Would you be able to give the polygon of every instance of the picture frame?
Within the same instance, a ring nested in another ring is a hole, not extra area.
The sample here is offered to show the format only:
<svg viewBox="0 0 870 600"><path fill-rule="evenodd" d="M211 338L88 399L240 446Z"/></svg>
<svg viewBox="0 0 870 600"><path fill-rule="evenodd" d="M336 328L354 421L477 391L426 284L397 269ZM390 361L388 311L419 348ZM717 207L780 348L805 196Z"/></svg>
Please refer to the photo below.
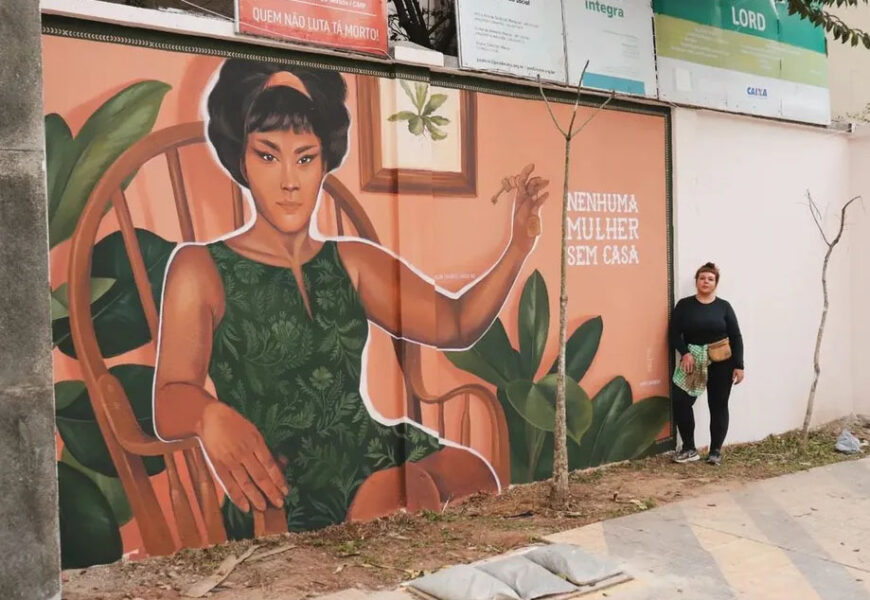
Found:
<svg viewBox="0 0 870 600"><path fill-rule="evenodd" d="M426 83L359 75L356 80L361 189L368 192L470 197L477 197L477 170L476 95L470 91L435 87ZM451 117L437 116L437 124L427 120L425 126L411 122L408 116L415 112L422 114L422 100L428 97L431 103L433 96L448 96L438 107ZM418 107L414 107L414 96L423 89L427 90ZM413 125L418 133L409 132Z"/></svg>

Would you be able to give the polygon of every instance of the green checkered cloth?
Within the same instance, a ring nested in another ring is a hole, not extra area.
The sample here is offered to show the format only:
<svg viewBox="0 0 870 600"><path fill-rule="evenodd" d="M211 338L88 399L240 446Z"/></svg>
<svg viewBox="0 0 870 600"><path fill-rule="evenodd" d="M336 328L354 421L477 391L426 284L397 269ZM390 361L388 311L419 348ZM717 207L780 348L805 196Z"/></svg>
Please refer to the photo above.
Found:
<svg viewBox="0 0 870 600"><path fill-rule="evenodd" d="M692 374L686 373L682 368L680 363L678 363L673 376L673 382L681 389L693 397L699 397L705 390L707 385L709 361L708 349L708 345L695 345L689 344L688 349L694 358L695 362L695 367Z"/></svg>

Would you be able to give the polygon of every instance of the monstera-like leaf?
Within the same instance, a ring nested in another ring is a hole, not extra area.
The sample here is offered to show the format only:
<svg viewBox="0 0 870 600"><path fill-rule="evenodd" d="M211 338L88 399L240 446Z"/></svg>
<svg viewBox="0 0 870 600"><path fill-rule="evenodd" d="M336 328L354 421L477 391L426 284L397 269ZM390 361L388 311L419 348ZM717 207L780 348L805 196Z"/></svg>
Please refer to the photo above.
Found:
<svg viewBox="0 0 870 600"><path fill-rule="evenodd" d="M538 382L533 383L527 380L518 380L510 383L506 389L506 396L513 408L530 424L543 431L553 432L555 423L556 375L549 375ZM592 422L592 405L587 395L572 378L566 378L566 416L567 436L578 443Z"/></svg>
<svg viewBox="0 0 870 600"><path fill-rule="evenodd" d="M126 524L133 517L132 512L120 479L116 477L108 477L100 474L82 465L73 457L68 448L64 448L61 457L61 462L71 467L85 475L96 485L107 501L119 526Z"/></svg>
<svg viewBox="0 0 870 600"><path fill-rule="evenodd" d="M63 462L57 463L58 479L59 524L61 548L61 564L64 569L85 567L97 564L111 563L122 557L122 542L117 522L109 503L91 479Z"/></svg>
<svg viewBox="0 0 870 600"><path fill-rule="evenodd" d="M170 89L170 85L157 81L142 81L126 87L108 100L91 115L74 138L61 116L53 114L46 117L47 189L49 212L49 232L50 246L54 247L72 234L82 211L93 188L106 171L124 151L151 131L157 117L163 98Z"/></svg>
<svg viewBox="0 0 870 600"><path fill-rule="evenodd" d="M606 463L632 459L638 457L650 447L669 419L670 400L665 397L650 397L637 402L623 412L617 420L603 432L607 439L607 451L603 459Z"/></svg>
<svg viewBox="0 0 870 600"><path fill-rule="evenodd" d="M627 381L622 377L616 377L601 389L592 400L593 414L591 425L579 444L569 444L569 465L573 470L596 466L605 463L631 459L640 455L654 443L657 436L667 422L669 415L669 399L660 397L647 398L636 403L632 403L632 391Z"/></svg>
<svg viewBox="0 0 870 600"><path fill-rule="evenodd" d="M62 191L61 181L64 186L76 161L70 159L77 153L73 137L69 127L63 117L57 114L50 114L45 117L44 124L46 145L46 177L49 221L54 215L62 194L59 187Z"/></svg>
<svg viewBox="0 0 870 600"><path fill-rule="evenodd" d="M64 283L51 292L50 304L52 321L67 317L69 313L68 284ZM90 282L90 302L92 303L104 295L114 284L114 279L108 278L92 278Z"/></svg>
<svg viewBox="0 0 870 600"><path fill-rule="evenodd" d="M552 433L540 430L526 421L512 406L504 390L498 389L498 398L503 408L509 430L511 467L511 483L527 483L552 478L554 437Z"/></svg>
<svg viewBox="0 0 870 600"><path fill-rule="evenodd" d="M93 249L91 278L113 279L114 283L91 305L91 313L98 344L104 357L116 356L139 347L150 341L151 336L120 232L115 232L100 240ZM159 308L167 263L176 244L163 239L150 231L137 229L136 234L140 247L155 303ZM75 358L76 354L71 339L69 317L56 319L52 324L54 342L63 353Z"/></svg>
<svg viewBox="0 0 870 600"><path fill-rule="evenodd" d="M527 378L533 379L539 367L547 340L550 319L549 302L546 284L540 272L536 269L527 280L521 295L518 314L518 325L520 354L522 367Z"/></svg>
<svg viewBox="0 0 870 600"><path fill-rule="evenodd" d="M445 356L457 367L501 388L506 387L509 382L522 377L522 372L520 366L520 355L512 346L502 323L500 319L496 319L486 332L471 348L461 351L451 351L445 352Z"/></svg>
<svg viewBox="0 0 870 600"><path fill-rule="evenodd" d="M603 321L600 316L588 320L575 330L566 342L566 374L578 382L582 380L593 361L599 347L603 331ZM551 367L549 373L556 373L558 369L558 357Z"/></svg>
<svg viewBox="0 0 870 600"><path fill-rule="evenodd" d="M108 477L117 477L117 472L95 417L86 388L82 385L78 394L63 407L56 410L56 425L65 446L78 463L95 472ZM141 365L119 365L109 369L110 373L117 377L126 393L137 421L144 432L150 435L154 435L152 412L152 394L154 371L153 367ZM162 471L165 467L163 457L144 457L145 468L150 476ZM57 385L71 386L70 382L61 382Z"/></svg>

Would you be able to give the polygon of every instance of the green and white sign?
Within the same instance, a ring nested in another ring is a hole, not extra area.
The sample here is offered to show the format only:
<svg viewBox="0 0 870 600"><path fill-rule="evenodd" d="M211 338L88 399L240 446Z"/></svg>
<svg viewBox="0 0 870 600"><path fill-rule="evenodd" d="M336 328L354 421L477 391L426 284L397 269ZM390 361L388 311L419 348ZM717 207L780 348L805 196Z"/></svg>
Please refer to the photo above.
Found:
<svg viewBox="0 0 870 600"><path fill-rule="evenodd" d="M654 0L659 97L663 100L750 114L823 124L830 123L830 105L826 43L823 30L788 14L787 3L773 0Z"/></svg>

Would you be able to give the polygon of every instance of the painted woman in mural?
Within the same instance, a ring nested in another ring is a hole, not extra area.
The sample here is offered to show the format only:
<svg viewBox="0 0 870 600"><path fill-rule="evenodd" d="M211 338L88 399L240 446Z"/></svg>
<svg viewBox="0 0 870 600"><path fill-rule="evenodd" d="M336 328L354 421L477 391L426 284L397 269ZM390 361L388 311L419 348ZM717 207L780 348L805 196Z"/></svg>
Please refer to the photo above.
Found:
<svg viewBox="0 0 870 600"><path fill-rule="evenodd" d="M491 468L470 450L450 447L412 423L382 424L365 401L366 346L370 321L396 336L444 349L467 348L484 333L496 317L540 231L539 209L546 198L546 181L531 175L532 165L511 178L517 189L510 244L496 264L462 295L449 295L380 246L357 240L324 240L312 220L326 174L340 167L348 149L349 114L345 105L346 85L338 72L228 59L208 97L208 139L223 167L250 193L257 214L252 224L222 241L181 247L169 266L163 299L155 401L156 430L164 440L199 436L231 502L223 505L228 532L233 538L251 534L249 508L283 507L289 530L307 530L351 519L373 518L402 508L438 508L441 497L460 497L479 490L497 490L498 484ZM214 394L206 388L207 377L214 383Z"/></svg>

